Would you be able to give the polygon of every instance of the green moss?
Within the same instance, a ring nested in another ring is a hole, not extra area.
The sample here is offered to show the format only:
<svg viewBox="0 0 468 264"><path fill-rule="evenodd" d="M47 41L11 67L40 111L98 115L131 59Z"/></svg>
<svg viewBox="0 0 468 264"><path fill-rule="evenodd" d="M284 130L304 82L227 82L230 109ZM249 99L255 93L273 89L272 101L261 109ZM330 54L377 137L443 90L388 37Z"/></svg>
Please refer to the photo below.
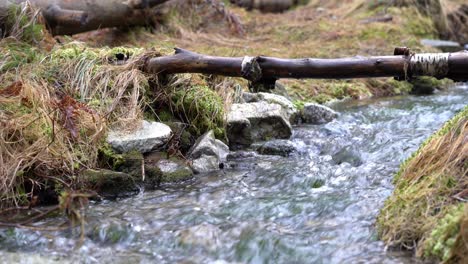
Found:
<svg viewBox="0 0 468 264"><path fill-rule="evenodd" d="M88 169L81 173L80 177L86 187L90 188L98 192L102 196L107 198L122 197L131 195L137 193L139 190L135 178L130 175L125 173L108 170L96 170Z"/></svg>
<svg viewBox="0 0 468 264"><path fill-rule="evenodd" d="M434 229L431 233L429 238L425 241L424 246L424 257L430 257L439 259L445 262L453 255L453 251L460 231L460 223L464 216L465 206L464 204L458 204L450 207L444 217L439 220Z"/></svg>
<svg viewBox="0 0 468 264"><path fill-rule="evenodd" d="M101 163L101 167L107 167L113 169L117 169L121 167L124 163L124 158L122 154L119 154L114 151L110 145L106 142L104 142L98 149L99 155L98 155L100 163Z"/></svg>
<svg viewBox="0 0 468 264"><path fill-rule="evenodd" d="M440 80L433 77L422 76L420 77L416 77L410 80L410 84L413 86L411 92L417 94L428 94L432 93L434 89L440 89L438 90L444 89L453 84L453 81L452 81L448 79L444 79Z"/></svg>
<svg viewBox="0 0 468 264"><path fill-rule="evenodd" d="M14 36L27 43L33 43L38 41L43 38L43 33L45 29L43 25L36 23L35 19L32 14L30 15L26 12L28 12L27 8L23 8L21 5L11 4L8 8L7 16L5 20L5 29L8 35Z"/></svg>
<svg viewBox="0 0 468 264"><path fill-rule="evenodd" d="M304 108L304 106L306 102L305 102L301 100L295 100L293 103L295 107L298 111L302 111Z"/></svg>
<svg viewBox="0 0 468 264"><path fill-rule="evenodd" d="M166 110L162 110L157 113L157 116L160 122L168 122L174 119L174 117L172 113L170 111Z"/></svg>
<svg viewBox="0 0 468 264"><path fill-rule="evenodd" d="M43 55L39 49L32 46L26 43L9 40L5 40L0 43L0 51L3 55L0 60L0 73L5 73L11 70L17 70L21 66L30 63L36 62L43 58Z"/></svg>
<svg viewBox="0 0 468 264"><path fill-rule="evenodd" d="M318 188L322 187L325 183L326 182L322 179L316 179L315 181L314 179L311 185L311 188Z"/></svg>
<svg viewBox="0 0 468 264"><path fill-rule="evenodd" d="M387 83L393 87L393 93L396 94L405 94L409 93L412 89L413 86L408 82L406 81L398 81L392 78Z"/></svg>
<svg viewBox="0 0 468 264"><path fill-rule="evenodd" d="M330 101L334 99L333 97L327 94L321 94L314 96L309 99L312 101L321 104L323 104Z"/></svg>
<svg viewBox="0 0 468 264"><path fill-rule="evenodd" d="M190 124L189 131L194 135L199 136L209 130L213 129L217 138L225 138L224 104L221 97L207 86L201 85L195 85L189 87L175 90L172 94L171 103L180 118Z"/></svg>

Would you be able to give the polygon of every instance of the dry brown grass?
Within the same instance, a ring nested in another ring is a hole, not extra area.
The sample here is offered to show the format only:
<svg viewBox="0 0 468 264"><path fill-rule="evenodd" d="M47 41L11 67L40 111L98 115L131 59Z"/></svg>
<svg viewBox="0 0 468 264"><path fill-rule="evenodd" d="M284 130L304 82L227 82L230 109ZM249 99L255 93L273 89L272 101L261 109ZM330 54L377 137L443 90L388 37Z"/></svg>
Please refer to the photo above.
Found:
<svg viewBox="0 0 468 264"><path fill-rule="evenodd" d="M455 232L456 242L451 244L444 252L452 252L441 257L442 250L436 249L433 240L439 239L433 231L440 227L439 222L453 211L453 206L460 205L468 198L468 106L424 144L402 167L395 179L395 190L393 194L387 201L379 216L378 221L379 232L382 239L391 246L397 246L417 250L418 256L435 257L446 260L454 260L453 256L464 252L450 248L456 245L464 250L468 247L466 232L466 225L462 225L466 220L466 214L454 223L455 227L447 227L452 229L457 228L462 231ZM443 240L445 241L451 238L449 237Z"/></svg>

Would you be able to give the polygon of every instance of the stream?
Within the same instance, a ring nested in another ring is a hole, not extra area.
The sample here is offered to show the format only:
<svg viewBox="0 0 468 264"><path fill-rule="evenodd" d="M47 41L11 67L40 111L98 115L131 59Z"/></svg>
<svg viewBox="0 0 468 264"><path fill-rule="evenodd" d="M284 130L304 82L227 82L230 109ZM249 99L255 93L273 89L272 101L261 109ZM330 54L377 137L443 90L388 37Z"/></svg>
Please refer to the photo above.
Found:
<svg viewBox="0 0 468 264"><path fill-rule="evenodd" d="M375 219L385 200L392 192L392 179L400 164L429 136L468 103L468 86L459 86L428 96L407 96L335 103L332 107L341 114L335 121L324 125L302 125L295 127L292 140L299 151L288 157L252 155L246 152L231 156L226 170L199 177L189 182L165 186L159 190L143 192L136 196L115 201L92 202L89 208L86 235L82 245L77 247L77 230L48 232L19 229L0 229L0 259L5 262L40 263L70 262L89 263L361 263L417 263L410 253L388 250L376 236Z"/></svg>

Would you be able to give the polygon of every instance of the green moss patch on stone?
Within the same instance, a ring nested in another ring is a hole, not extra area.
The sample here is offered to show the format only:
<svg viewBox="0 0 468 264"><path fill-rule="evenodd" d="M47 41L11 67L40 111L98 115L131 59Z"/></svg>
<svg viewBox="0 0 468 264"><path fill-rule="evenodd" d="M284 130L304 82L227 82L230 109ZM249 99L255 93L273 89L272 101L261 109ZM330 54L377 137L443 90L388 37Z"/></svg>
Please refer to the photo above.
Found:
<svg viewBox="0 0 468 264"><path fill-rule="evenodd" d="M130 175L125 173L102 169L98 170L88 169L81 173L80 177L84 183L84 185L98 192L98 194L105 198L125 197L139 192L138 186L134 178Z"/></svg>

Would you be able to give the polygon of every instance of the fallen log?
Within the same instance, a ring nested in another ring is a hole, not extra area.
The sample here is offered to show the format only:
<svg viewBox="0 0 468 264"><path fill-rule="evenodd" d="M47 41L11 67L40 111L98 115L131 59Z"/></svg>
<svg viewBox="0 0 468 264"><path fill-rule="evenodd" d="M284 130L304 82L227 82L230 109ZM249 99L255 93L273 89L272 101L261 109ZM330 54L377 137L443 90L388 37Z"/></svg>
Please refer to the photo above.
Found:
<svg viewBox="0 0 468 264"><path fill-rule="evenodd" d="M7 18L9 9L15 5L25 4L28 2L32 7L41 11L42 15L45 19L50 32L54 35L70 35L101 28L129 26L138 26L150 24L151 20L154 16L152 8L169 0L28 0L1 0L0 7L0 18Z"/></svg>
<svg viewBox="0 0 468 264"><path fill-rule="evenodd" d="M396 48L393 56L358 57L329 59L304 58L300 59L286 59L262 56L252 57L220 57L204 55L177 48L174 55L150 58L145 61L142 70L149 73L156 74L197 73L221 75L245 78L251 82L251 89L255 91L273 89L276 80L282 78L303 78L336 79L379 77L395 77L401 80L407 80L419 76L431 76L439 79L448 78L457 81L468 81L468 51L452 53L428 53L414 54L407 48Z"/></svg>

